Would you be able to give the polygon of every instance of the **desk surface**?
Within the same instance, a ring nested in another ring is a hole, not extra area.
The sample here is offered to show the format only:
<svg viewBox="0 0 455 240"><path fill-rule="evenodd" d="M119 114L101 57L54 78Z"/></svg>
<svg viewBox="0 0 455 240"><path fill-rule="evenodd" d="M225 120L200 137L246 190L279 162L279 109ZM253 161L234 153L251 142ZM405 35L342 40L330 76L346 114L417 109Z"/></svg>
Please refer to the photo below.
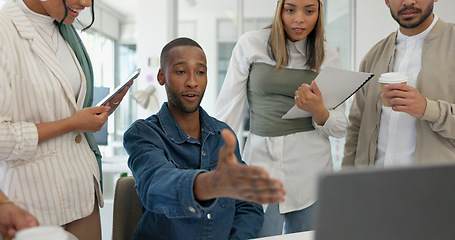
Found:
<svg viewBox="0 0 455 240"><path fill-rule="evenodd" d="M314 231L307 231L305 232L304 232L289 234L275 236L260 238L253 239L256 240L313 240L314 238Z"/></svg>

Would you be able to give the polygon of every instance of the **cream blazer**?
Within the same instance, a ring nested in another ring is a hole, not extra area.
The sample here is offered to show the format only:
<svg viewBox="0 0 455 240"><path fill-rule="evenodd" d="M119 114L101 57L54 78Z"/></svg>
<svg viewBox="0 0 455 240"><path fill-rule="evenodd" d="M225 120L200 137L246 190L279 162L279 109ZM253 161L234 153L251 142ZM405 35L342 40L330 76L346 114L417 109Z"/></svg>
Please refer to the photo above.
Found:
<svg viewBox="0 0 455 240"><path fill-rule="evenodd" d="M86 92L86 80L73 52L71 52L82 76L80 93L77 100L71 88L70 82L54 53L40 36L31 22L13 0L8 0L0 12L0 187L10 199L17 200L19 205L36 216L41 225L62 225L91 214L97 192L100 206L104 205L99 184L100 175L95 156L91 150L82 132L72 132L38 144L38 136L35 124L55 121L69 117L82 108Z"/></svg>
<svg viewBox="0 0 455 240"><path fill-rule="evenodd" d="M422 67L418 75L416 89L428 100L424 115L416 121L416 140L414 160L414 164L430 164L455 163L455 69L455 24L445 22L439 19L424 41L422 52ZM373 166L376 156L382 104L380 94L380 87L377 79L383 73L393 68L397 31L376 44L366 55L360 65L360 71L374 73L375 75L367 84L356 93L350 112L344 151L343 166L352 166L363 167L369 165Z"/></svg>

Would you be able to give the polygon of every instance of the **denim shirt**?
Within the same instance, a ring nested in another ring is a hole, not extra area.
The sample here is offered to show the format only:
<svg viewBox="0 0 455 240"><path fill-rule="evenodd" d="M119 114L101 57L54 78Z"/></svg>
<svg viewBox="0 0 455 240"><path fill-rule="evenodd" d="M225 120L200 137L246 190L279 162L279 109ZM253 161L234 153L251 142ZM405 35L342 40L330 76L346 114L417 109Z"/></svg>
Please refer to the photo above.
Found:
<svg viewBox="0 0 455 240"><path fill-rule="evenodd" d="M260 205L228 198L221 198L200 202L195 199L193 191L193 185L195 178L199 173L216 169L219 151L224 143L221 133L222 129L226 128L230 129L228 125L209 116L204 110L200 107L201 137L201 142L187 135L179 126L169 111L167 103L164 103L158 113L144 120L138 120L124 133L124 146L129 155L128 165L131 170L136 181L136 189L142 205L143 216L136 229L134 239L248 239L256 237L263 225L263 210ZM237 146L235 153L239 161L243 163Z"/></svg>

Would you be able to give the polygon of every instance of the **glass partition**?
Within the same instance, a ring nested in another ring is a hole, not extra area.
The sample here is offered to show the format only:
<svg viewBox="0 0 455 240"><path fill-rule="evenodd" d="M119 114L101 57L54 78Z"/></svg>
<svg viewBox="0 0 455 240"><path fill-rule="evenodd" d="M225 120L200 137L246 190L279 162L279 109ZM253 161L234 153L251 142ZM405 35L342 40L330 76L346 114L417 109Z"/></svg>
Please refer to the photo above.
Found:
<svg viewBox="0 0 455 240"><path fill-rule="evenodd" d="M327 43L337 50L343 63L343 68L349 70L355 70L353 64L354 61L353 56L354 49L353 34L354 29L353 25L354 7L354 0L324 0L324 18ZM345 139L344 138L340 139L330 138L333 162L335 171L340 169L343 155ZM349 99L346 103L346 116L348 116L352 99Z"/></svg>

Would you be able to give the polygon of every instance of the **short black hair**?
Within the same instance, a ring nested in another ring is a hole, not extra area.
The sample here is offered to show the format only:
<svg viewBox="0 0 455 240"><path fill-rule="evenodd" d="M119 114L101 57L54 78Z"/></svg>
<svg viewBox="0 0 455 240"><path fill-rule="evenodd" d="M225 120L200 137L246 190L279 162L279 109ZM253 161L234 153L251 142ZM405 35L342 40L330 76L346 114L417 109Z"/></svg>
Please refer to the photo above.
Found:
<svg viewBox="0 0 455 240"><path fill-rule="evenodd" d="M161 52L160 59L160 68L164 69L167 58L168 53L172 48L182 46L192 46L200 48L203 52L204 52L201 46L195 41L189 38L185 37L179 37L181 38L177 38L171 41L164 46Z"/></svg>

